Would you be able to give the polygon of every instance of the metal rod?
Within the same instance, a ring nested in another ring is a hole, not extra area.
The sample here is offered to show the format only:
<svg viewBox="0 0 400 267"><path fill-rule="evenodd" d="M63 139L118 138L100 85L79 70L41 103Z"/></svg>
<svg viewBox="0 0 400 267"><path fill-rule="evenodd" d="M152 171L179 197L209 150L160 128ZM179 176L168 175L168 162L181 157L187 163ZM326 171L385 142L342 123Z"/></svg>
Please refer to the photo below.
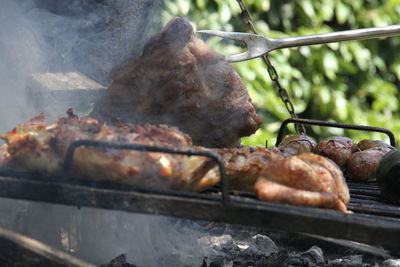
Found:
<svg viewBox="0 0 400 267"><path fill-rule="evenodd" d="M213 159L217 163L219 170L221 179L222 187L222 201L225 206L229 203L229 182L226 175L226 171L222 161L220 157L216 154L208 151L204 151L189 149L183 150L172 148L153 146L138 144L120 144L107 142L103 141L89 140L79 140L72 142L68 148L64 163L64 170L67 175L71 168L73 160L73 156L76 149L81 146L87 146L96 147L117 149L124 150L132 150L148 152L159 152L173 154L177 154L191 156L202 156L207 157Z"/></svg>
<svg viewBox="0 0 400 267"><path fill-rule="evenodd" d="M220 196L213 195L175 191L177 192L165 191L163 195L150 189L148 193L131 190L117 190L75 185L57 182L48 182L6 177L0 177L0 196L4 197L83 207L92 207L96 208L157 215L173 216L183 218L235 224L285 231L307 233L348 240L382 246L398 254L400 253L400 220L390 215L390 211L387 212L389 217L359 214L360 213L346 214L337 211L264 202L245 198L231 197L229 206L221 205Z"/></svg>
<svg viewBox="0 0 400 267"><path fill-rule="evenodd" d="M384 128L367 126L359 125L347 124L335 122L329 122L316 120L296 118L291 118L282 122L281 126L278 133L276 144L276 146L278 146L282 140L286 126L290 123L300 123L304 124L321 126L339 128L366 131L375 132L379 132L387 134L390 140L390 142L391 146L396 147L396 143L394 135L390 130Z"/></svg>
<svg viewBox="0 0 400 267"><path fill-rule="evenodd" d="M356 40L360 40L400 35L400 25L392 25L390 26L386 26L380 27L351 30L328 33L293 37L270 39L274 43L271 46L271 50L283 48L295 47L302 46L313 45L329 43Z"/></svg>

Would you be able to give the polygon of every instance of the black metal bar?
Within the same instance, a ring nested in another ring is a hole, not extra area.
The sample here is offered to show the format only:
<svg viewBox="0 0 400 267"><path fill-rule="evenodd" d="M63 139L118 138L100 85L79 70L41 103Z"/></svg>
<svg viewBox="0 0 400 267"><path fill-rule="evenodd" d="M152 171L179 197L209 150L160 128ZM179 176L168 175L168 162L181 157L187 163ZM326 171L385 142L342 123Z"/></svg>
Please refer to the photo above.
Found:
<svg viewBox="0 0 400 267"><path fill-rule="evenodd" d="M349 209L354 212L366 214L371 214L375 215L388 217L393 218L400 218L400 209L397 207L395 207L387 205L383 205L380 203L373 203L353 201L355 202L349 202L348 207Z"/></svg>
<svg viewBox="0 0 400 267"><path fill-rule="evenodd" d="M220 157L216 154L208 151L204 151L191 149L185 149L187 150L164 147L153 146L138 144L121 144L102 141L90 140L78 140L71 143L67 151L64 163L64 170L66 174L68 174L72 165L73 160L73 156L76 149L81 146L87 146L105 148L119 149L124 150L132 150L148 152L159 152L173 154L177 154L191 156L202 156L210 158L216 162L218 166L220 174L222 186L222 201L225 206L229 203L229 182L226 175L226 171L222 161Z"/></svg>
<svg viewBox="0 0 400 267"><path fill-rule="evenodd" d="M133 190L129 191L105 189L74 185L57 182L46 182L6 177L0 177L0 196L4 197L37 201L42 201L57 204L99 208L157 215L172 216L176 217L261 227L266 229L279 230L290 232L307 233L355 241L375 245L379 245L398 254L400 250L400 243L398 239L400 235L400 219L360 214L347 214L336 211L263 202L253 199L248 199L236 197L231 197L229 206L222 205L219 196L194 193L185 193L179 192L159 194L138 192Z"/></svg>
<svg viewBox="0 0 400 267"><path fill-rule="evenodd" d="M83 261L64 251L59 250L29 237L0 227L0 258L1 266L40 266L63 267L67 266L72 267L95 267L95 265Z"/></svg>
<svg viewBox="0 0 400 267"><path fill-rule="evenodd" d="M286 129L287 124L292 123L300 123L309 125L313 125L329 127L340 128L355 130L367 131L374 132L380 132L388 135L390 142L391 146L396 147L396 143L394 134L389 130L384 128L368 126L360 125L347 124L335 122L329 122L316 120L297 118L291 118L282 122L281 126L278 133L276 144L277 147L282 140L284 135L285 127Z"/></svg>

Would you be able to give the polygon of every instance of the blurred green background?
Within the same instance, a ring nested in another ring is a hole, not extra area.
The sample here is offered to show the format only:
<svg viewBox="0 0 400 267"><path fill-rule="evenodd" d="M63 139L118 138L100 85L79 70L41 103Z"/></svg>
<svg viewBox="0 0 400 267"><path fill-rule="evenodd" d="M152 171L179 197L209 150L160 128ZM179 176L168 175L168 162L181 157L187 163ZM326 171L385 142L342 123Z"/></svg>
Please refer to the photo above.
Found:
<svg viewBox="0 0 400 267"><path fill-rule="evenodd" d="M384 127L394 132L397 140L400 132L400 110L399 101L400 75L400 57L396 56L400 48L400 37L346 42L273 51L269 54L272 63L276 68L282 84L288 91L299 117L355 124ZM321 0L317 1L307 0L288 1L276 0L244 0L252 15L258 33L270 37L283 37L323 33L334 31L400 24L400 0L379 1L375 0ZM265 139L271 145L275 144L277 132L282 121L290 117L278 95L276 88L270 79L264 62L259 58L252 60L233 64L244 82L259 114L263 116L264 124L254 135L242 139L243 144L254 145L265 145ZM162 17L164 24L176 15L189 19L197 29L210 29L232 31L250 32L249 26L245 25L240 15L240 8L236 0L167 0ZM387 136L382 134L330 128L314 127L307 132L318 141L325 137L335 135L345 135L357 141L365 138L380 139L388 142ZM221 38L207 38L207 43L216 50L228 54L234 54L243 50L235 44L221 42ZM289 127L290 132L294 132L293 127Z"/></svg>

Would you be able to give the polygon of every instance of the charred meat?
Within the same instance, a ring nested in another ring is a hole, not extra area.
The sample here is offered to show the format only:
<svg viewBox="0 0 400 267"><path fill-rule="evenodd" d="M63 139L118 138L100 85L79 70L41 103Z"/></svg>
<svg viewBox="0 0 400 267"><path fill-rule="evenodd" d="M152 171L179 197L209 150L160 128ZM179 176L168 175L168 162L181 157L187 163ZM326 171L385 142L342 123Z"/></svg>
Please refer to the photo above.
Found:
<svg viewBox="0 0 400 267"><path fill-rule="evenodd" d="M336 163L341 169L346 169L348 160L352 152L353 142L350 138L339 136L333 136L335 137L330 137L318 143L314 150L314 153L324 156L330 159Z"/></svg>
<svg viewBox="0 0 400 267"><path fill-rule="evenodd" d="M281 203L304 206L318 207L334 209L344 212L347 212L346 204L348 203L350 197L348 188L342 173L335 163L324 157L311 153L306 153L296 156L272 160L267 163L256 182L255 189L258 198L264 201Z"/></svg>
<svg viewBox="0 0 400 267"><path fill-rule="evenodd" d="M195 144L207 147L231 147L238 146L240 142L240 137L249 136L257 130L262 121L256 113L246 89L240 78L223 56L212 50L201 40L196 38L191 24L183 18L175 18L167 24L163 30L148 41L140 57L132 60L114 70L112 77L113 81L104 97L97 103L91 116L108 121L118 117L125 121L135 123L144 122L154 124L164 124L175 126L192 137Z"/></svg>
<svg viewBox="0 0 400 267"><path fill-rule="evenodd" d="M230 188L235 190L248 191L254 191L254 185L262 170L269 161L282 157L280 151L274 148L253 147L244 146L237 148L233 148L213 149L213 151L220 155L224 163L229 181Z"/></svg>
<svg viewBox="0 0 400 267"><path fill-rule="evenodd" d="M314 148L315 150L316 143L311 137L304 135L286 135L278 146L279 150L282 152L282 156L287 157L298 155L305 153L308 153L313 152Z"/></svg>
<svg viewBox="0 0 400 267"><path fill-rule="evenodd" d="M377 147L379 147L390 150L394 149L395 148L382 141L378 140L375 140L365 139L363 140L362 140L356 144L353 145L352 150L353 153L366 150Z"/></svg>
<svg viewBox="0 0 400 267"><path fill-rule="evenodd" d="M361 141L357 144L352 147L354 152L349 158L347 166L347 170L349 175L349 178L354 180L366 182L376 180L376 174L379 163L383 156L390 151L395 148L391 146L382 141L365 139Z"/></svg>
<svg viewBox="0 0 400 267"><path fill-rule="evenodd" d="M91 118L80 119L74 116L59 119L57 123L47 126L45 124L43 115L39 115L23 125L19 125L11 131L0 136L7 144L1 148L2 160L2 167L8 169L36 173L47 176L62 176L62 167L68 147L73 141L83 139L106 141L122 144L142 144L156 146L186 148L192 145L191 138L178 130L164 125L118 125L118 127L112 127ZM71 174L75 178L115 182L152 188L167 189L192 190L192 184L205 175L216 164L211 159L196 156L190 157L182 155L173 155L165 153L110 149L91 147L80 147L75 150Z"/></svg>

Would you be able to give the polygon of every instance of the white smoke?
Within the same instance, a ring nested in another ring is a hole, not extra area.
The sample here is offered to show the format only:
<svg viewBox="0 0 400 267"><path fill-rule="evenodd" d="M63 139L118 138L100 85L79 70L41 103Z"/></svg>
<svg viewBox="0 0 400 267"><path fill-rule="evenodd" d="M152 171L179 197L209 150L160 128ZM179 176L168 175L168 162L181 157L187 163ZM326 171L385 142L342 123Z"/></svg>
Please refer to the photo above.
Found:
<svg viewBox="0 0 400 267"><path fill-rule="evenodd" d="M45 70L46 57L45 50L46 45L43 40L35 22L29 19L28 1L23 6L12 0L2 0L0 11L0 110L0 132L11 129L16 123L28 118L32 112L30 102L26 95L25 89L28 75L35 72L40 72Z"/></svg>
<svg viewBox="0 0 400 267"><path fill-rule="evenodd" d="M204 257L212 253L210 248L201 243L201 238L206 235L201 231L205 226L192 221L151 215L138 214L116 211L71 207L66 206L23 201L18 201L7 199L0 199L0 214L0 221L1 227L16 231L41 241L54 247L68 252L93 264L104 264L121 254L127 254L129 262L142 266L200 266Z"/></svg>
<svg viewBox="0 0 400 267"><path fill-rule="evenodd" d="M1 0L0 19L0 133L12 129L17 123L21 123L43 111L43 109L34 105L35 101L26 91L29 75L45 72L60 73L79 72L106 86L109 81L109 73L112 68L130 58L137 56L141 51L144 42L155 27L160 27L156 14L161 5L161 0L132 1L128 0L115 1L109 0L74 0L62 1L40 0ZM33 97L41 97L34 94Z"/></svg>
<svg viewBox="0 0 400 267"><path fill-rule="evenodd" d="M116 65L140 53L143 44L153 26L157 25L156 12L161 1L133 1L125 0L117 1L75 0L63 1L41 0L1 0L0 19L0 132L8 131L41 111L39 107L33 105L34 100L27 93L30 74L45 72L80 72L107 86L109 70ZM127 253L129 260L139 265L147 266L200 265L203 256L202 247L198 243L199 232L189 226L182 227L179 220L161 217L84 208L70 207L0 198L0 226L13 230L37 239L57 248L68 251L95 264L105 263L122 253Z"/></svg>

